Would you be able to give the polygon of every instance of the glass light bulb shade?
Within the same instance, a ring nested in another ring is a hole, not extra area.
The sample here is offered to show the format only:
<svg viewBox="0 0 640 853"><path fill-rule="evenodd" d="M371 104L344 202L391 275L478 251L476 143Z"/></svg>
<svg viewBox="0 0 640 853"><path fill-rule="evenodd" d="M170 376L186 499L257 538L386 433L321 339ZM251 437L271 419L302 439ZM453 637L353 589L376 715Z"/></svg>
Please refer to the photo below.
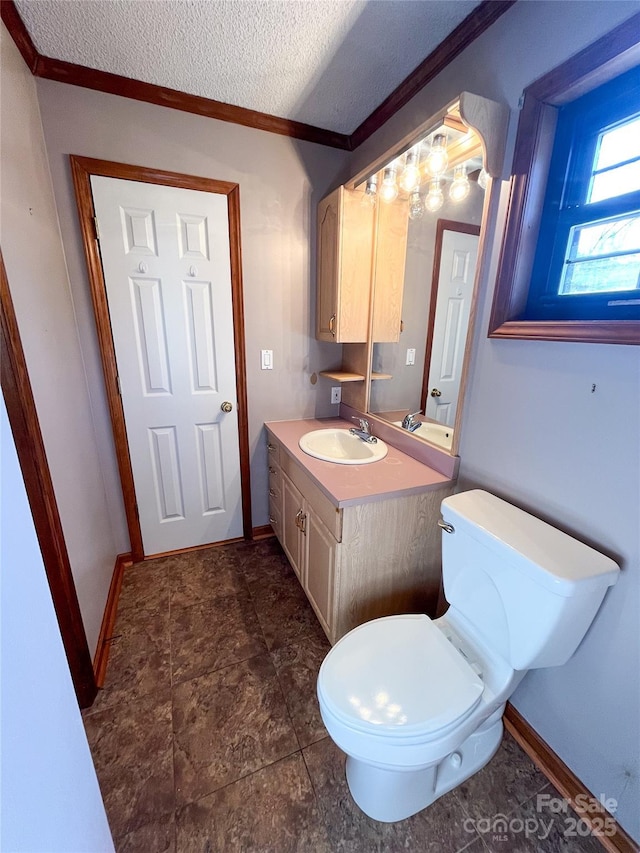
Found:
<svg viewBox="0 0 640 853"><path fill-rule="evenodd" d="M384 202L389 203L393 202L398 197L398 188L396 182L396 169L387 166L384 171L383 181L379 193L380 197Z"/></svg>
<svg viewBox="0 0 640 853"><path fill-rule="evenodd" d="M479 186L480 186L482 190L486 190L488 183L489 176L483 166L478 176L477 182Z"/></svg>
<svg viewBox="0 0 640 853"><path fill-rule="evenodd" d="M418 158L417 154L414 150L410 150L407 154L405 164L400 180L400 185L406 192L410 193L419 186L420 180L420 174L418 166Z"/></svg>
<svg viewBox="0 0 640 853"><path fill-rule="evenodd" d="M465 199L469 193L470 189L470 184L466 172L465 166L457 166L454 171L453 181L449 189L449 196L452 201L459 202Z"/></svg>
<svg viewBox="0 0 640 853"><path fill-rule="evenodd" d="M431 182L429 191L424 201L425 208L430 212L435 212L442 207L444 200L444 196L439 181L436 180Z"/></svg>
<svg viewBox="0 0 640 853"><path fill-rule="evenodd" d="M409 215L410 219L414 220L422 218L424 211L424 205L418 189L415 189L411 194L409 198Z"/></svg>
<svg viewBox="0 0 640 853"><path fill-rule="evenodd" d="M447 140L445 134L436 134L431 144L431 148L425 162L425 166L428 173L433 176L439 176L445 172L448 164L448 156L446 148Z"/></svg>

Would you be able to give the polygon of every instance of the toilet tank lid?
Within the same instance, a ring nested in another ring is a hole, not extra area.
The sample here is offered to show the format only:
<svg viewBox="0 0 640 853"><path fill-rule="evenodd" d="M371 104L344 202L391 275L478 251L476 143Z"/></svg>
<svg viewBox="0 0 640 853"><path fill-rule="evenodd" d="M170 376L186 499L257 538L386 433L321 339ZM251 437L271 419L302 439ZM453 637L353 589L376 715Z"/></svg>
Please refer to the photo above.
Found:
<svg viewBox="0 0 640 853"><path fill-rule="evenodd" d="M441 507L444 520L489 547L504 548L511 552L511 560L517 563L535 581L559 595L566 596L586 594L596 585L601 589L603 582L609 587L616 582L620 569L613 560L540 519L483 490L470 490L443 499Z"/></svg>

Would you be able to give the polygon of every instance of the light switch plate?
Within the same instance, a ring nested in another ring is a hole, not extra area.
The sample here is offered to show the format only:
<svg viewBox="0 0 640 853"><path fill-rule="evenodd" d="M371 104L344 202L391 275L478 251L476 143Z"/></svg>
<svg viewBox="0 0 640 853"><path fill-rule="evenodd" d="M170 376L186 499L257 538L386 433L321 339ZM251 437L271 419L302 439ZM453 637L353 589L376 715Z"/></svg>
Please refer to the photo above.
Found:
<svg viewBox="0 0 640 853"><path fill-rule="evenodd" d="M261 350L261 370L273 370L273 350Z"/></svg>
<svg viewBox="0 0 640 853"><path fill-rule="evenodd" d="M416 352L415 348L408 348L406 352L406 365L415 365Z"/></svg>

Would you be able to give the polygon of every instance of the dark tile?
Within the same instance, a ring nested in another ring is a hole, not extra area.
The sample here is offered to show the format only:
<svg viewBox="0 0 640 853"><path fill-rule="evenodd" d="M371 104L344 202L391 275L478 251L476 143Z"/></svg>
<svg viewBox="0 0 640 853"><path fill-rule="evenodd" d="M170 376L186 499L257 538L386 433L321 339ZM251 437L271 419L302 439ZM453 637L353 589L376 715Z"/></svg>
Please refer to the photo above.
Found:
<svg viewBox="0 0 640 853"><path fill-rule="evenodd" d="M184 807L177 815L177 838L179 853L217 853L268 853L330 853L334 848L330 846L304 762L298 752Z"/></svg>
<svg viewBox="0 0 640 853"><path fill-rule="evenodd" d="M285 699L300 745L304 747L326 736L327 732L322 721L318 704L316 688L317 677L321 664L331 647L326 637L313 636L304 639L293 645L286 646L273 650L272 655Z"/></svg>
<svg viewBox="0 0 640 853"><path fill-rule="evenodd" d="M477 820L477 827L481 833L486 849L494 853L569 853L602 853L603 848L600 841L592 835L586 823L580 820L567 804L566 811L551 811L546 795L561 798L552 787L551 785L542 790L542 798L538 794L507 815L494 814L487 820Z"/></svg>
<svg viewBox="0 0 640 853"><path fill-rule="evenodd" d="M171 682L170 651L170 637L168 613L161 613L151 616L136 616L134 611L125 611L133 618L118 619L110 646L109 657L105 681L89 713L93 713L122 702L127 702L169 687Z"/></svg>
<svg viewBox="0 0 640 853"><path fill-rule="evenodd" d="M263 633L250 596L246 592L241 595L232 595L221 599L205 601L185 608L171 608L171 654L173 683L198 676L263 653L266 649Z"/></svg>
<svg viewBox="0 0 640 853"><path fill-rule="evenodd" d="M270 650L298 642L307 638L314 638L319 641L326 636L317 618L295 576L293 580L286 583L261 582L260 584L250 584L250 590L258 617L268 646Z"/></svg>
<svg viewBox="0 0 640 853"><path fill-rule="evenodd" d="M84 722L112 833L115 838L122 837L143 826L158 821L162 816L172 814L175 806L173 776L171 703L168 688L162 696L147 696L85 717Z"/></svg>
<svg viewBox="0 0 640 853"><path fill-rule="evenodd" d="M237 549L234 563L244 574L250 585L266 582L299 584L299 583L278 541L275 538L271 540L265 540L254 544L250 547L243 550Z"/></svg>
<svg viewBox="0 0 640 853"><path fill-rule="evenodd" d="M345 775L345 755L327 738L303 750L303 754L326 826L333 849L355 853L375 851L417 850L426 853L453 853L464 848L478 838L474 828L465 823L466 815L452 793L446 795L418 814L397 823L384 823L372 820L361 811L351 797Z"/></svg>
<svg viewBox="0 0 640 853"><path fill-rule="evenodd" d="M173 813L162 816L152 823L144 825L130 833L115 841L116 853L175 853L176 849L175 838L175 818Z"/></svg>
<svg viewBox="0 0 640 853"><path fill-rule="evenodd" d="M186 560L176 561L171 568L171 605L177 607L185 607L208 600L212 600L236 594L247 596L247 585L244 575L236 565L228 549L228 545L195 552Z"/></svg>
<svg viewBox="0 0 640 853"><path fill-rule="evenodd" d="M287 711L274 667L268 655L263 655L177 685L173 691L174 737L174 753L177 799L183 805L255 771L297 750L299 746Z"/></svg>
<svg viewBox="0 0 640 853"><path fill-rule="evenodd" d="M542 774L509 734L506 731L497 753L487 765L456 788L455 794L471 818L476 819L489 818L499 813L507 815L542 789L548 782L547 778Z"/></svg>
<svg viewBox="0 0 640 853"><path fill-rule="evenodd" d="M124 569L122 586L118 604L118 619L116 623L116 629L119 621L125 621L128 626L132 619L167 612L169 605L171 560L167 559L158 559L134 564Z"/></svg>

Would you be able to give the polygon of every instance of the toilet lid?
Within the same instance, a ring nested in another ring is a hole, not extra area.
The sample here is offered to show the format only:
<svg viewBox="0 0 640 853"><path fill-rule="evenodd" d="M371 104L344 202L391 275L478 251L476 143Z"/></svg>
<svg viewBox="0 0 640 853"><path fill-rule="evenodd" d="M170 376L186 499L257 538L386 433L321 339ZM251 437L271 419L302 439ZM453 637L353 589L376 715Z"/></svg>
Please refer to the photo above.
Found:
<svg viewBox="0 0 640 853"><path fill-rule="evenodd" d="M353 630L338 642L328 654L319 672L318 687L327 708L353 728L375 734L400 737L437 731L469 714L480 700L484 687L483 683L464 658L426 615L402 615L373 620Z"/></svg>

